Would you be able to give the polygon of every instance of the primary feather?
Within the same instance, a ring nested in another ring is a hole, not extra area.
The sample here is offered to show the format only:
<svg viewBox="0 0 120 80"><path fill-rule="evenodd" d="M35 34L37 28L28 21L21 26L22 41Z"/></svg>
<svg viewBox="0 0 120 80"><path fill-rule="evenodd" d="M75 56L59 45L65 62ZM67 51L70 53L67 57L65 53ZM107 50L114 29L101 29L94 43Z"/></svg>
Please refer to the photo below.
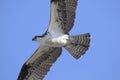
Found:
<svg viewBox="0 0 120 80"><path fill-rule="evenodd" d="M29 62L29 60L24 64L22 68L19 76L17 80L43 80L43 79L47 73L50 69L50 68L57 59L61 54L62 50L61 48L52 48L54 47L50 48L44 52L43 50L43 54L39 56L38 54L39 57L32 62L33 63ZM31 57L36 57L34 56L35 54Z"/></svg>
<svg viewBox="0 0 120 80"><path fill-rule="evenodd" d="M48 30L49 31L51 32L54 31L52 32L57 31L58 33L58 30L64 33L68 33L72 28L74 24L76 9L78 1L79 0L51 0L51 15L50 24ZM53 24L54 22L54 26Z"/></svg>

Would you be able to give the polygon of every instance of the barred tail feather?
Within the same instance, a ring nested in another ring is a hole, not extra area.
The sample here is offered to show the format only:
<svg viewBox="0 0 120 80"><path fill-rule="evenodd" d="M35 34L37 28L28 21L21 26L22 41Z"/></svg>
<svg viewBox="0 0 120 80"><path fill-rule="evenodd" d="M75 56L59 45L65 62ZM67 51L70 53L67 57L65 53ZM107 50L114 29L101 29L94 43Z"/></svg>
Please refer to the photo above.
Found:
<svg viewBox="0 0 120 80"><path fill-rule="evenodd" d="M70 36L70 44L64 47L71 53L71 54L73 57L77 59L80 58L81 55L82 57L83 53L84 55L87 50L88 50L90 43L90 33L85 33L87 34L83 34L74 36Z"/></svg>

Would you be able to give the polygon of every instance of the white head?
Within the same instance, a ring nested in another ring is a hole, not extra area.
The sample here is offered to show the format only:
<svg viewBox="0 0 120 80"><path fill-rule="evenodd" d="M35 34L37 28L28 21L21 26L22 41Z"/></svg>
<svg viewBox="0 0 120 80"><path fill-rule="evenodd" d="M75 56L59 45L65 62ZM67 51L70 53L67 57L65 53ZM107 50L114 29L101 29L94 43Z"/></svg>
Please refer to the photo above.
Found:
<svg viewBox="0 0 120 80"><path fill-rule="evenodd" d="M41 40L45 37L43 36L36 36L31 40L34 41L41 42Z"/></svg>
<svg viewBox="0 0 120 80"><path fill-rule="evenodd" d="M41 43L45 42L45 40L48 36L48 32L45 32L43 35L39 36L35 36L32 40L32 41L36 41Z"/></svg>

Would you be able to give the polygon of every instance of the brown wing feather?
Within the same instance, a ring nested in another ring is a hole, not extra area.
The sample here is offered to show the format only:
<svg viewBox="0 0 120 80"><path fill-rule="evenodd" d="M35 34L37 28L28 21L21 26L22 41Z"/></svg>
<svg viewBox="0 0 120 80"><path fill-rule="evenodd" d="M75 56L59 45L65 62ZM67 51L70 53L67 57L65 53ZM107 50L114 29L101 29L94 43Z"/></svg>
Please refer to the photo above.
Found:
<svg viewBox="0 0 120 80"><path fill-rule="evenodd" d="M47 73L50 69L50 68L60 55L62 51L62 48L51 48L45 52L35 60L31 63L30 62L28 63L26 62L23 66L21 70L20 75L19 75L17 80L43 80L43 79Z"/></svg>
<svg viewBox="0 0 120 80"><path fill-rule="evenodd" d="M51 26L51 24L55 23L59 24L56 26L55 27L59 27L61 29L63 29L61 30L65 33L68 33L70 31L74 24L75 15L76 13L76 9L78 1L79 0L51 0L51 17L50 27L54 27L54 26ZM52 30L53 29L55 28L48 28Z"/></svg>

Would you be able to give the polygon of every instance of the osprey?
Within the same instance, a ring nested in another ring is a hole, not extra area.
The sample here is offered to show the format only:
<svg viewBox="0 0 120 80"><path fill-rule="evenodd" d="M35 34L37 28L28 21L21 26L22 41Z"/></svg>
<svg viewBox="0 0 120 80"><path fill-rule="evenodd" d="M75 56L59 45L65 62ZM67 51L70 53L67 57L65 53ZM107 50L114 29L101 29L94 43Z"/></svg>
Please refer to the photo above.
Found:
<svg viewBox="0 0 120 80"><path fill-rule="evenodd" d="M70 37L69 32L73 26L75 17L76 9L78 1L79 0L51 0L51 14L50 23L48 28L46 32L41 36L35 36L33 39L33 40L41 43L41 45L35 52L24 64L21 70L17 80L43 80L43 79L50 69L50 68L57 59L61 54L62 50L62 46L63 47L68 50L71 55L75 58L77 59L85 53L88 49L90 42L90 33L83 34L79 35L71 36Z"/></svg>

